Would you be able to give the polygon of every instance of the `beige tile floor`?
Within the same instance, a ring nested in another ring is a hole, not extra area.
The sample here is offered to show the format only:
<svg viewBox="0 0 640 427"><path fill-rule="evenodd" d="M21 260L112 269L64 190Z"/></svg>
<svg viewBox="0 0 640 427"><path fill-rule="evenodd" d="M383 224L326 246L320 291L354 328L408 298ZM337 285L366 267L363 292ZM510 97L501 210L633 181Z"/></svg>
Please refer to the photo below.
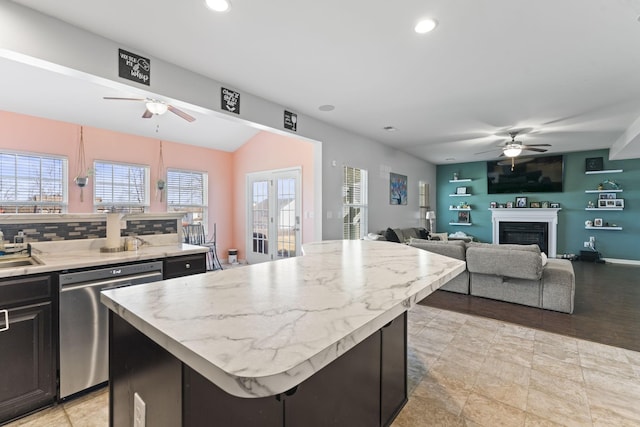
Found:
<svg viewBox="0 0 640 427"><path fill-rule="evenodd" d="M409 400L392 427L441 426L493 426L640 426L640 353L549 333L502 322L418 305L409 312ZM105 389L41 412L11 424L10 427L44 426L103 427L108 425L108 395Z"/></svg>

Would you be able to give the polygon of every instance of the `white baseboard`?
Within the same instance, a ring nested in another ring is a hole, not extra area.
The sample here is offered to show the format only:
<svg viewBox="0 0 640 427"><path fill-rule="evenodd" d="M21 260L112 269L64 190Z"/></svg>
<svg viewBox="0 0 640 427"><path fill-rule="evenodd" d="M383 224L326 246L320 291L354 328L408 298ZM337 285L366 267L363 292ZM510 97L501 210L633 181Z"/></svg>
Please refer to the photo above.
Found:
<svg viewBox="0 0 640 427"><path fill-rule="evenodd" d="M630 260L624 259L606 258L602 258L605 262L615 264L636 265L640 266L640 260Z"/></svg>

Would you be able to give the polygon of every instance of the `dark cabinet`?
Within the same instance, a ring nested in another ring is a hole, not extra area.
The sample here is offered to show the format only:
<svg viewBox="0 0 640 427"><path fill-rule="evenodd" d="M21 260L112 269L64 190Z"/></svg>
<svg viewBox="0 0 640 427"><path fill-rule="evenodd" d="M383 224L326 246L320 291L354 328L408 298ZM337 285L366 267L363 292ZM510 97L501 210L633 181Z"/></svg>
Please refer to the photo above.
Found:
<svg viewBox="0 0 640 427"><path fill-rule="evenodd" d="M381 396L381 425L385 426L390 424L397 415L407 401L407 340L406 327L407 313L405 312L381 329L381 384L380 388Z"/></svg>
<svg viewBox="0 0 640 427"><path fill-rule="evenodd" d="M56 363L53 333L53 298L51 276L27 276L17 279L0 279L0 423L20 416L53 403L55 399L56 382L55 367Z"/></svg>
<svg viewBox="0 0 640 427"><path fill-rule="evenodd" d="M169 279L207 272L206 271L206 253L188 255L166 258L164 261L164 279Z"/></svg>
<svg viewBox="0 0 640 427"><path fill-rule="evenodd" d="M146 402L147 426L152 418L155 426L172 426L195 427L217 425L233 427L346 426L353 427L388 426L407 402L406 357L406 312L290 390L275 396L256 398L241 398L230 395L162 348L111 311L110 348L111 426L131 425L134 411L132 395L137 392Z"/></svg>
<svg viewBox="0 0 640 427"><path fill-rule="evenodd" d="M375 333L306 380L285 396L285 426L348 426L352 427L380 425L380 331Z"/></svg>

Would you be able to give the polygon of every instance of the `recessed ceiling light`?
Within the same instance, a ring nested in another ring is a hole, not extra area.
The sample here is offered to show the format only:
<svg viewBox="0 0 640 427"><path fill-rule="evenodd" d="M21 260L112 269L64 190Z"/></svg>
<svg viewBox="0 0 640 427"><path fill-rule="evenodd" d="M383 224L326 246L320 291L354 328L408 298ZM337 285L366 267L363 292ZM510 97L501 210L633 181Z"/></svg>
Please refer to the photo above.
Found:
<svg viewBox="0 0 640 427"><path fill-rule="evenodd" d="M229 10L231 6L230 1L228 0L205 0L205 3L209 9L210 9L217 12L225 12Z"/></svg>
<svg viewBox="0 0 640 427"><path fill-rule="evenodd" d="M319 110L322 111L329 112L327 111L332 111L336 108L335 107L334 105L326 104L318 107Z"/></svg>
<svg viewBox="0 0 640 427"><path fill-rule="evenodd" d="M398 129L392 126L387 126L383 127L383 129L389 132L394 132L398 130Z"/></svg>
<svg viewBox="0 0 640 427"><path fill-rule="evenodd" d="M415 32L420 34L424 34L429 32L433 30L437 26L437 22L431 18L427 18L422 20L418 22L414 28Z"/></svg>

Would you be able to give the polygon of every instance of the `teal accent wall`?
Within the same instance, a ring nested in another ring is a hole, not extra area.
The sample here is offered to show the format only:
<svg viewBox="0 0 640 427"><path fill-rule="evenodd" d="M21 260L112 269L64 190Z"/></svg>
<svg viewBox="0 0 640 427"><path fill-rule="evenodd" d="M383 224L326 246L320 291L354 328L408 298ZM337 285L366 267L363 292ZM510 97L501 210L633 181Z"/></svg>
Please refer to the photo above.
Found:
<svg viewBox="0 0 640 427"><path fill-rule="evenodd" d="M558 254L569 253L579 254L583 247L583 242L589 240L589 236L595 236L597 250L606 258L640 260L640 159L614 161L608 160L608 150L597 150L564 154L564 191L555 193L501 194L487 194L486 161L437 166L436 189L437 220L436 231L451 233L461 231L484 242L491 242L492 234L490 202L504 203L515 200L516 196L527 196L529 201L546 201L560 203L561 210L558 215ZM589 199L597 205L598 193L585 193L585 190L595 190L600 182L606 179L612 180L621 185L623 192L617 194L617 198L623 198L625 206L623 211L585 211ZM471 205L471 226L451 226L448 222L457 222L458 212L449 210L450 205L457 205L464 201ZM604 157L604 170L623 169L623 173L610 173L589 175L585 175L585 158ZM585 221L601 217L603 222L622 227L623 231L600 230L585 230ZM466 186L471 197L451 197L459 186ZM458 173L459 179L470 178L472 182L450 183L454 173Z"/></svg>

